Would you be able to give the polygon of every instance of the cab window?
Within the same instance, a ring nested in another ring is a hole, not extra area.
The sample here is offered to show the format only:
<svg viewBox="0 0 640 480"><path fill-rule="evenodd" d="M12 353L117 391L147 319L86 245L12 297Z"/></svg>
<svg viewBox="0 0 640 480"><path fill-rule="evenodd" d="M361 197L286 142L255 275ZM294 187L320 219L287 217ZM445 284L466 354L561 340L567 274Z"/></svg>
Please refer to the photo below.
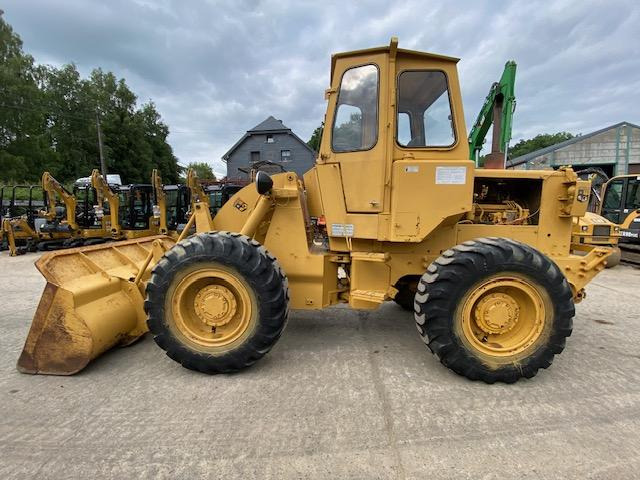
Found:
<svg viewBox="0 0 640 480"><path fill-rule="evenodd" d="M620 203L622 194L623 184L623 180L615 180L608 185L606 191L604 201L604 207L610 209L620 209Z"/></svg>
<svg viewBox="0 0 640 480"><path fill-rule="evenodd" d="M400 146L409 147L451 147L455 142L455 137L446 75L441 71L405 71L398 76L397 141Z"/></svg>
<svg viewBox="0 0 640 480"><path fill-rule="evenodd" d="M334 152L345 152L367 150L371 149L377 142L378 130L378 92L379 76L377 67L373 65L365 65L352 68L344 72L340 86L332 134L332 148Z"/></svg>
<svg viewBox="0 0 640 480"><path fill-rule="evenodd" d="M636 209L640 208L640 179L635 179L629 178L627 186L627 193L625 205L625 208L632 209Z"/></svg>

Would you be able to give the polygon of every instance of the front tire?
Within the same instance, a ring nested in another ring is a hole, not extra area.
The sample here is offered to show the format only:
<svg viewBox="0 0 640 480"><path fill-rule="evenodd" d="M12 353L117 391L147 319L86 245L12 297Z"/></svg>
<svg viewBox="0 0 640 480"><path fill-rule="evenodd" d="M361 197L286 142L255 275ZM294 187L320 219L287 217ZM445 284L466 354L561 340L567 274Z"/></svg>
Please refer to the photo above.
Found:
<svg viewBox="0 0 640 480"><path fill-rule="evenodd" d="M550 366L555 355L561 353L572 330L572 321L575 311L570 286L557 265L537 250L525 244L504 238L486 238L466 242L446 251L432 263L419 282L414 307L418 331L427 345L443 364L457 373L473 380L481 380L487 383L501 382L512 383L523 377L531 378L541 369Z"/></svg>
<svg viewBox="0 0 640 480"><path fill-rule="evenodd" d="M167 252L154 268L146 289L145 309L148 316L148 326L156 342L170 357L187 368L209 374L233 372L250 366L267 353L279 338L287 322L289 296L287 279L275 258L259 243L241 234L225 232L213 232L194 235L176 245Z"/></svg>

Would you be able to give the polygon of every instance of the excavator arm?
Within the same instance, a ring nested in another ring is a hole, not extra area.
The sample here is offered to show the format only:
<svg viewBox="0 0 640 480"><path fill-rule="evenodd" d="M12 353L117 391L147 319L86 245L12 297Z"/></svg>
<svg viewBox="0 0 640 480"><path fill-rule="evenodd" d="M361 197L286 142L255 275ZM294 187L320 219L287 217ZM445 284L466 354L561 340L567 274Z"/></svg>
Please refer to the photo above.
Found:
<svg viewBox="0 0 640 480"><path fill-rule="evenodd" d="M186 183L190 191L191 197L191 209L194 210L194 205L198 202L205 204L208 210L210 207L210 201L209 197L204 190L198 179L196 172L192 168L188 169Z"/></svg>
<svg viewBox="0 0 640 480"><path fill-rule="evenodd" d="M168 230L167 217L167 212L166 193L165 195L162 179L157 169L153 169L152 174L152 183L154 190L154 194L155 200L153 208L154 217L159 218L160 226L160 234L167 234Z"/></svg>
<svg viewBox="0 0 640 480"><path fill-rule="evenodd" d="M626 230L630 228L632 223L638 218L640 217L640 209L637 209L637 210L630 212L620 226L621 230Z"/></svg>
<svg viewBox="0 0 640 480"><path fill-rule="evenodd" d="M105 199L109 205L110 213L111 227L110 225L112 237L116 238L120 236L120 227L118 218L119 206L119 197L110 187L107 182L97 169L93 169L91 177L91 183L96 192L97 204L102 209Z"/></svg>
<svg viewBox="0 0 640 480"><path fill-rule="evenodd" d="M60 198L65 205L66 219L68 225L71 230L77 230L78 226L76 220L76 198L70 193L48 172L44 172L42 176L42 187L47 195L47 208L45 216L48 220L54 220L56 217L56 213L55 209L56 205L56 196Z"/></svg>
<svg viewBox="0 0 640 480"><path fill-rule="evenodd" d="M488 168L504 168L508 147L512 132L512 121L516 103L515 94L515 85L516 65L515 61L507 61L503 73L499 81L493 84L477 117L470 132L468 139L469 143L470 159L476 161L477 166L484 166ZM482 148L487 134L493 123L493 136L491 153L487 155L486 166L480 156L480 152Z"/></svg>
<svg viewBox="0 0 640 480"><path fill-rule="evenodd" d="M19 252L16 245L14 233L12 224L10 219L4 219L1 226L0 233L0 239L1 241L3 236L6 237L7 244L9 251L10 256L18 256Z"/></svg>

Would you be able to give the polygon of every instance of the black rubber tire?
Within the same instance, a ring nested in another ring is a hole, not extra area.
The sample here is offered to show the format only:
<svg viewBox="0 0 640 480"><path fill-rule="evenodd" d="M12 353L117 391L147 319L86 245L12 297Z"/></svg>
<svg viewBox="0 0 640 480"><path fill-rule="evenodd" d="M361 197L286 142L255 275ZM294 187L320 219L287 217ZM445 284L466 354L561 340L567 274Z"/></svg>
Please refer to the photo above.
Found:
<svg viewBox="0 0 640 480"><path fill-rule="evenodd" d="M414 310L414 299L416 291L417 282L414 282L413 286L412 284L404 283L395 287L398 288L398 292L394 298L393 301L405 310L413 312Z"/></svg>
<svg viewBox="0 0 640 480"><path fill-rule="evenodd" d="M148 326L154 337L155 342L165 351L167 355L187 368L209 374L234 372L252 365L269 351L280 337L287 323L289 298L288 281L277 261L261 244L241 234L225 232L212 232L193 235L167 251L154 268L146 289L146 300L144 306L148 316ZM173 281L180 272L202 262L219 264L232 270L254 294L257 301L258 311L254 326L248 334L224 349L213 348L206 352L195 348L172 331L170 318L165 309L168 293Z"/></svg>
<svg viewBox="0 0 640 480"><path fill-rule="evenodd" d="M501 382L512 383L523 377L532 378L539 370L550 366L555 355L561 353L572 330L572 321L575 311L571 289L565 277L556 264L540 252L530 246L510 239L491 237L468 241L445 252L431 264L419 282L414 304L416 324L424 342L443 364L455 372L472 380L481 380L487 383ZM458 311L466 295L481 282L490 277L510 272L523 277L546 295L549 315L539 339L519 355L498 358L486 356L467 342L459 329L460 317Z"/></svg>

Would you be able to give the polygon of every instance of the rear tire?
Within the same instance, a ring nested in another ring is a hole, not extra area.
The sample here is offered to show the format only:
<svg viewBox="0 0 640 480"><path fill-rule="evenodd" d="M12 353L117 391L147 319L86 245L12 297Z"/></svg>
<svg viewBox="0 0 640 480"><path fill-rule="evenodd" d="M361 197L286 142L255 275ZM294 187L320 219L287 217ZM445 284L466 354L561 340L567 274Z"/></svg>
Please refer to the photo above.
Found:
<svg viewBox="0 0 640 480"><path fill-rule="evenodd" d="M192 236L176 245L167 252L154 268L146 289L145 311L148 315L148 325L156 342L170 357L187 368L209 374L234 372L250 366L267 353L278 340L287 322L289 294L287 278L274 257L259 243L241 234L225 232L211 232Z"/></svg>
<svg viewBox="0 0 640 480"><path fill-rule="evenodd" d="M490 383L499 382L512 383L523 377L531 378L541 369L550 366L555 355L561 353L572 330L572 321L575 311L570 286L557 265L537 250L527 245L505 238L485 238L466 242L446 251L432 263L419 282L415 302L415 315L418 331L429 348L445 366L465 377Z"/></svg>

